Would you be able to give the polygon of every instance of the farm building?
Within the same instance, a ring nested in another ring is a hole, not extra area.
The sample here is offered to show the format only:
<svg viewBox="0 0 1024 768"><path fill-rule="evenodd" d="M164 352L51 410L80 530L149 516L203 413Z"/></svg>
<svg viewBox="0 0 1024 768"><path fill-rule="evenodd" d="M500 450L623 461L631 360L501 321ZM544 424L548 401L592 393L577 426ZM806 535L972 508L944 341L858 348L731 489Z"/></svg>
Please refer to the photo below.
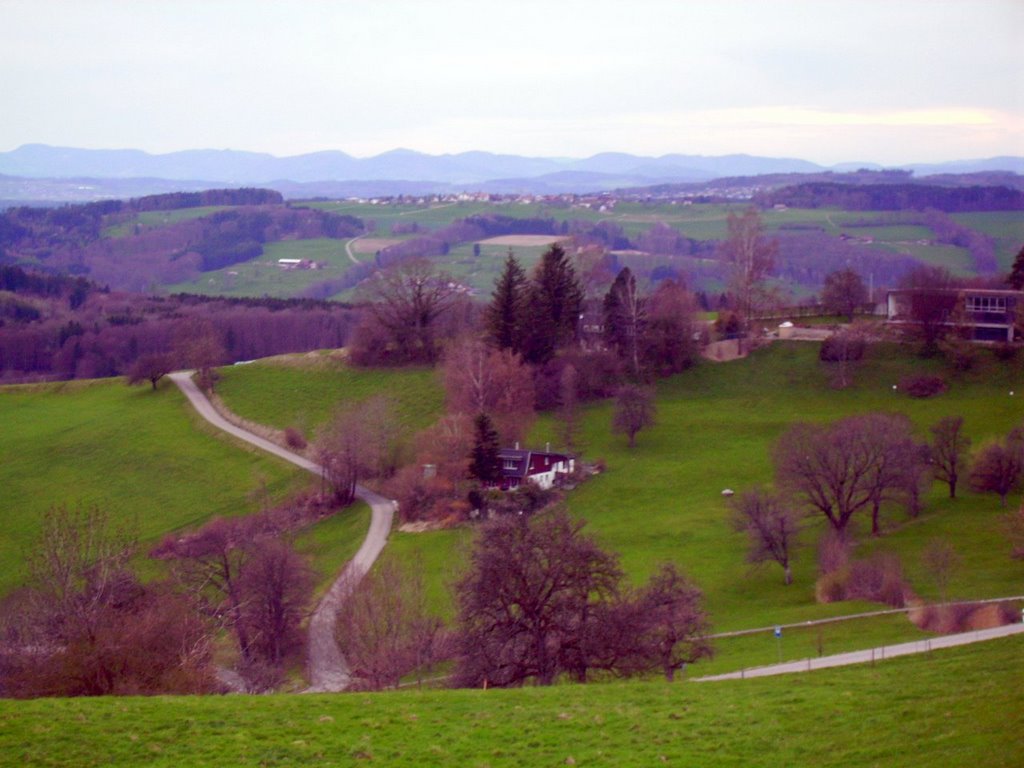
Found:
<svg viewBox="0 0 1024 768"><path fill-rule="evenodd" d="M1013 342L1017 310L1024 302L1024 292L1011 290L985 289L937 289L912 289L890 290L887 295L887 322L897 325L913 325L923 317L935 314L942 318L941 322L951 326L955 323L971 328L971 337L976 341Z"/></svg>
<svg viewBox="0 0 1024 768"><path fill-rule="evenodd" d="M515 488L525 482L529 481L546 490L551 488L558 477L572 473L574 469L574 459L564 454L551 452L519 449L518 445L514 448L507 448L499 450L499 457L502 467L503 478L501 484L503 490Z"/></svg>

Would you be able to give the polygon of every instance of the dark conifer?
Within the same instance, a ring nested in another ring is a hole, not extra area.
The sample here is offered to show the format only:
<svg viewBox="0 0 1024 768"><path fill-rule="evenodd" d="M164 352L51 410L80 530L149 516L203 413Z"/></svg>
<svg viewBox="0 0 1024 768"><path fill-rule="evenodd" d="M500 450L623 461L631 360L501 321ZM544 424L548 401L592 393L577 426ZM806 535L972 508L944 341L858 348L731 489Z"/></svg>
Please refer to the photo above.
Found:
<svg viewBox="0 0 1024 768"><path fill-rule="evenodd" d="M559 348L571 342L575 337L584 295L574 269L564 249L559 244L554 244L544 253L533 278L530 293L528 330L526 336L525 358L531 363L542 364L551 359Z"/></svg>
<svg viewBox="0 0 1024 768"><path fill-rule="evenodd" d="M510 250L506 260L503 272L496 282L491 302L486 310L486 324L489 341L500 349L510 349L515 352L522 352L524 344L523 340L526 302L528 297L528 281L524 271Z"/></svg>
<svg viewBox="0 0 1024 768"><path fill-rule="evenodd" d="M481 412L474 420L475 434L474 445L469 469L470 475L484 483L498 483L502 477L502 469L499 453L500 447L498 434L489 416Z"/></svg>

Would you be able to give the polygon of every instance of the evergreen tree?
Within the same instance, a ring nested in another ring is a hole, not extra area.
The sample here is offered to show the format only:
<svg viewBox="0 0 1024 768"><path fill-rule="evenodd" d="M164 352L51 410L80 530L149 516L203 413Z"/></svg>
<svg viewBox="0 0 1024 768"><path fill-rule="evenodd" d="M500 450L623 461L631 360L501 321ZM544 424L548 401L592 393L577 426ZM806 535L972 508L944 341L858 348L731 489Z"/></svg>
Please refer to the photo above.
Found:
<svg viewBox="0 0 1024 768"><path fill-rule="evenodd" d="M500 349L510 349L515 352L523 352L525 311L529 288L526 274L510 250L506 259L503 272L496 282L491 302L486 309L486 327L489 340Z"/></svg>
<svg viewBox="0 0 1024 768"><path fill-rule="evenodd" d="M543 255L534 275L529 296L530 315L526 337L525 357L530 363L543 364L550 360L559 348L571 342L575 337L584 295L574 269L565 251L557 244L553 244Z"/></svg>
<svg viewBox="0 0 1024 768"><path fill-rule="evenodd" d="M499 453L500 448L498 434L489 416L481 412L474 420L475 434L474 445L469 469L470 475L484 483L498 483L502 478L502 469Z"/></svg>
<svg viewBox="0 0 1024 768"><path fill-rule="evenodd" d="M1020 290L1024 289L1024 246L1018 252L1014 260L1010 273L1007 278L1007 283L1015 290Z"/></svg>

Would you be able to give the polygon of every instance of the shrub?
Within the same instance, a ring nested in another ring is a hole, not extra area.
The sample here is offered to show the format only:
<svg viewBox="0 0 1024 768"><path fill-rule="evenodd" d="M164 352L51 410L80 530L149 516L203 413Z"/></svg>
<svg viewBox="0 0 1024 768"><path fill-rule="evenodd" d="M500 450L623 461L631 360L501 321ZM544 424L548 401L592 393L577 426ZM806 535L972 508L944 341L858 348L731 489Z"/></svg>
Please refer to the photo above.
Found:
<svg viewBox="0 0 1024 768"><path fill-rule="evenodd" d="M847 599L861 599L879 602L895 607L903 607L911 593L909 587L904 580L902 566L897 555L883 553L874 555L866 560L855 560L850 565L846 593Z"/></svg>
<svg viewBox="0 0 1024 768"><path fill-rule="evenodd" d="M902 566L896 555L881 553L864 560L853 560L846 566L824 574L817 580L815 589L817 602L825 603L858 599L882 603L895 607L903 607L913 594L903 578Z"/></svg>
<svg viewBox="0 0 1024 768"><path fill-rule="evenodd" d="M1000 343L992 347L993 355L999 360L1005 362L1012 361L1017 357L1018 349L1016 345L1008 343Z"/></svg>
<svg viewBox="0 0 1024 768"><path fill-rule="evenodd" d="M941 376L933 375L916 375L905 377L900 381L899 388L910 396L916 398L928 398L939 394L946 390L946 384L944 380Z"/></svg>
<svg viewBox="0 0 1024 768"><path fill-rule="evenodd" d="M306 439L300 430L292 426L288 426L284 431L284 435L287 446L295 450L302 450L306 448L308 444Z"/></svg>
<svg viewBox="0 0 1024 768"><path fill-rule="evenodd" d="M848 334L837 333L826 338L822 344L819 353L819 359L824 362L844 362L858 361L863 358L867 344L863 337L854 337Z"/></svg>
<svg viewBox="0 0 1024 768"><path fill-rule="evenodd" d="M959 603L935 605L928 605L912 611L910 617L914 624L923 630L942 634L957 633L1001 626L1014 623L1018 620L1018 610L1012 602L998 603Z"/></svg>

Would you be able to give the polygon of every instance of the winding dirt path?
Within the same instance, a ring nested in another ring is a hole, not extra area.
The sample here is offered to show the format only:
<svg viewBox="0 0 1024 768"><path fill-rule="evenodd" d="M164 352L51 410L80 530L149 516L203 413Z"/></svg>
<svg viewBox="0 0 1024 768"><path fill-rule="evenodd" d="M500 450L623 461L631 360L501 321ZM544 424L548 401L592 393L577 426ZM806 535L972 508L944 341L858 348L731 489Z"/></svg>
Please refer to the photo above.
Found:
<svg viewBox="0 0 1024 768"><path fill-rule="evenodd" d="M342 603L372 566L386 544L391 529L395 505L387 499L361 486L357 486L356 496L370 505L372 512L370 527L361 547L344 568L316 608L309 622L308 669L310 685L306 692L334 692L344 690L350 682L349 668L334 637L335 619ZM205 395L192 380L192 371L182 371L169 374L169 378L178 386L198 413L212 425L229 434L319 476L323 473L321 467L305 458L231 423L218 413Z"/></svg>

